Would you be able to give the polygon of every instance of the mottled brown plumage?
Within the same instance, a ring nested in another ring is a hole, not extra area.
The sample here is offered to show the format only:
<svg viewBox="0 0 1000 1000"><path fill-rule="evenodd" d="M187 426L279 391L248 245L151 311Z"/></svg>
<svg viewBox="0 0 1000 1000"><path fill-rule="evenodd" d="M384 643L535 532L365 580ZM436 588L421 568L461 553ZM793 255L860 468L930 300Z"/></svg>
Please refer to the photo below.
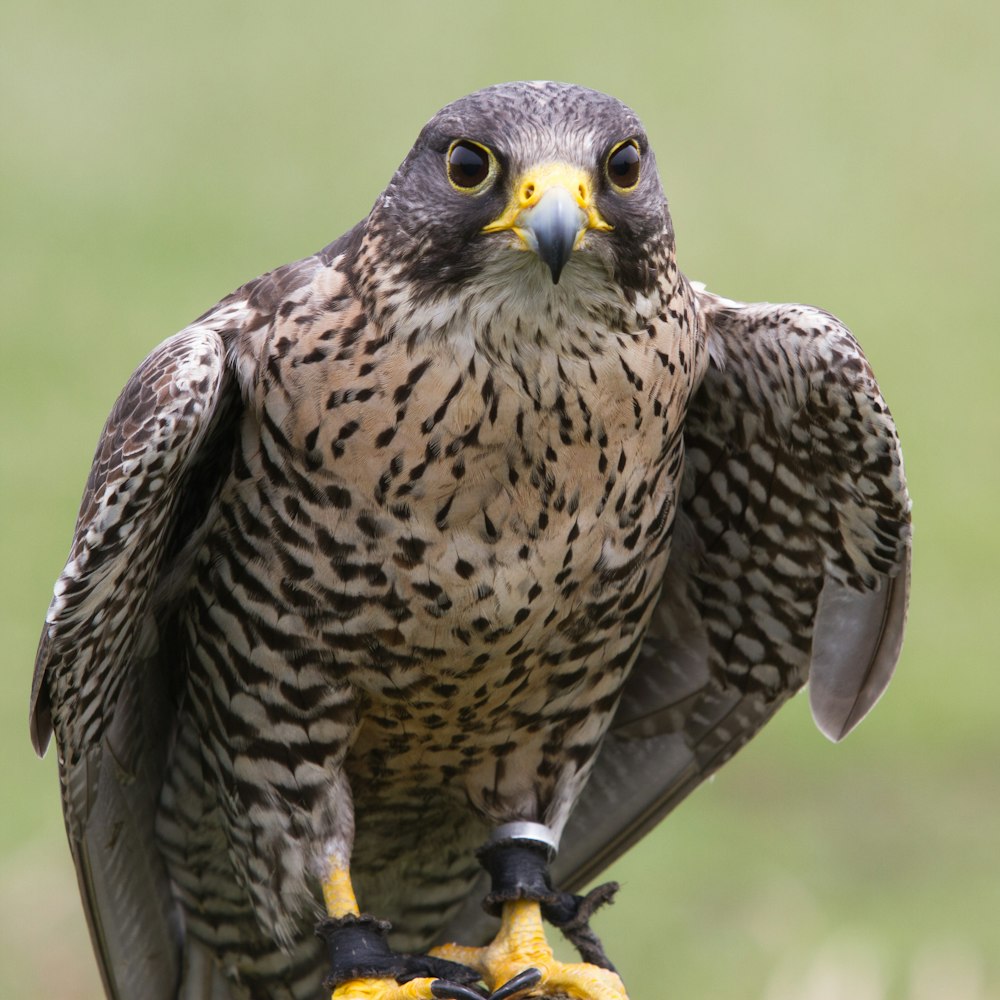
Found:
<svg viewBox="0 0 1000 1000"><path fill-rule="evenodd" d="M322 976L320 946L312 932L330 857L349 858L363 908L394 921L397 943L414 948L477 924L477 847L495 824L528 819L565 832L555 871L570 887L597 873L750 738L812 671L814 713L823 731L838 739L862 717L887 683L901 643L909 557L909 508L895 428L859 347L835 318L805 306L739 305L693 287L676 268L670 219L641 124L618 101L565 84L507 84L458 101L433 119L367 219L325 250L246 285L149 355L114 406L97 451L70 554L40 641L31 724L38 749L56 732L67 826L104 979L112 997L317 997ZM527 251L514 231L484 233L526 170L547 162L571 163L595 188L585 194L608 227L586 232L560 273ZM449 185L445 160L453 140L465 138L494 151L496 177L472 195ZM619 191L601 171L623 139L643 156L636 189Z"/></svg>

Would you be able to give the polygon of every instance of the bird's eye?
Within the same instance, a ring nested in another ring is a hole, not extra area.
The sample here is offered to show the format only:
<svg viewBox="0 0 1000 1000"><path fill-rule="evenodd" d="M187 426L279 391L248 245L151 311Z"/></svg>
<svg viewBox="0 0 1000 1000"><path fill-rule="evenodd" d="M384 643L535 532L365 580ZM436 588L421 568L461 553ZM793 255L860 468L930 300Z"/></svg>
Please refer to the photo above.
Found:
<svg viewBox="0 0 1000 1000"><path fill-rule="evenodd" d="M638 183L640 172L640 154L638 146L635 140L629 139L615 147L608 156L606 167L606 171L608 178L614 187L620 190L628 190L634 187Z"/></svg>
<svg viewBox="0 0 1000 1000"><path fill-rule="evenodd" d="M453 141L447 155L447 167L448 177L453 186L466 193L475 193L483 189L496 171L496 162L491 152L485 147L465 139Z"/></svg>

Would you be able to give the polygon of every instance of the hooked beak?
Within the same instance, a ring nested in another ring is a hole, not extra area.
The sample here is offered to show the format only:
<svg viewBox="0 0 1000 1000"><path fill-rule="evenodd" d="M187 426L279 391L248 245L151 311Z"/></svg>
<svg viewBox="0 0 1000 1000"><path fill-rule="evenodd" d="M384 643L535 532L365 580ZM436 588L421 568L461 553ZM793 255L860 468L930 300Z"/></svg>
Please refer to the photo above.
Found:
<svg viewBox="0 0 1000 1000"><path fill-rule="evenodd" d="M554 284L558 283L561 274L574 249L578 248L589 230L608 231L613 229L601 216L592 201L592 184L590 178L578 168L559 163L548 163L527 171L515 185L513 197L501 215L482 230L487 233L511 230L519 237L524 248L533 251L548 266Z"/></svg>

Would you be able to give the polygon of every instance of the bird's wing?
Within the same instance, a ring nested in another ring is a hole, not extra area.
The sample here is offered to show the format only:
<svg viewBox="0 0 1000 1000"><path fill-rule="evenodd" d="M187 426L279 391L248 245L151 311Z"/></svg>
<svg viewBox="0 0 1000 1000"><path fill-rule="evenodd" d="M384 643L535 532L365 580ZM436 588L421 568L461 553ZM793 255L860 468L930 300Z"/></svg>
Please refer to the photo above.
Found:
<svg viewBox="0 0 1000 1000"><path fill-rule="evenodd" d="M906 613L910 558L910 505L895 426L865 357L847 329L830 314L801 305L739 304L698 290L698 309L710 356L708 373L690 405L685 425L686 465L671 557L653 621L592 776L565 832L553 874L567 888L582 885L628 848L741 747L808 678L814 721L830 739L839 740L861 720L887 686L900 650Z"/></svg>
<svg viewBox="0 0 1000 1000"><path fill-rule="evenodd" d="M282 305L357 239L359 226L319 253L279 268L244 285L183 331L158 346L132 375L114 406L101 435L81 505L68 561L57 583L39 646L31 696L30 729L36 751L43 753L53 732L56 738L66 826L96 956L109 998L173 999L179 994L200 1000L231 1000L238 994L200 947L185 940L153 829L185 670L174 611L190 577L198 546L210 522L220 486L230 472L244 390L254 384L257 342L280 320Z"/></svg>
<svg viewBox="0 0 1000 1000"><path fill-rule="evenodd" d="M203 516L207 501L202 494L226 450L239 400L219 330L237 306L231 304L163 343L136 370L118 399L103 430L83 498L67 565L57 583L38 650L31 700L31 736L37 752L43 753L54 730L58 746L65 819L86 913L105 986L110 997L174 997L180 971L180 937L163 862L154 845L153 825L174 710L171 672L161 666L161 644L151 610L163 565L183 544L183 532Z"/></svg>

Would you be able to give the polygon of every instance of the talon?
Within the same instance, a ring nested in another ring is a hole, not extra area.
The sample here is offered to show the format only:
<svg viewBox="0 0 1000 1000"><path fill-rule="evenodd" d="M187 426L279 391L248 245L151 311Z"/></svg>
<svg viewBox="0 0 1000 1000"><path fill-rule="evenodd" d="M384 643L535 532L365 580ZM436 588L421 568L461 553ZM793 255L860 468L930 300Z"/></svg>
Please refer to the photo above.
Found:
<svg viewBox="0 0 1000 1000"><path fill-rule="evenodd" d="M542 980L542 971L534 967L529 967L510 979L491 994L488 1000L505 1000L524 990L534 987Z"/></svg>
<svg viewBox="0 0 1000 1000"><path fill-rule="evenodd" d="M484 1000L486 994L472 987L440 979L432 981L429 988L432 996L441 1000Z"/></svg>

